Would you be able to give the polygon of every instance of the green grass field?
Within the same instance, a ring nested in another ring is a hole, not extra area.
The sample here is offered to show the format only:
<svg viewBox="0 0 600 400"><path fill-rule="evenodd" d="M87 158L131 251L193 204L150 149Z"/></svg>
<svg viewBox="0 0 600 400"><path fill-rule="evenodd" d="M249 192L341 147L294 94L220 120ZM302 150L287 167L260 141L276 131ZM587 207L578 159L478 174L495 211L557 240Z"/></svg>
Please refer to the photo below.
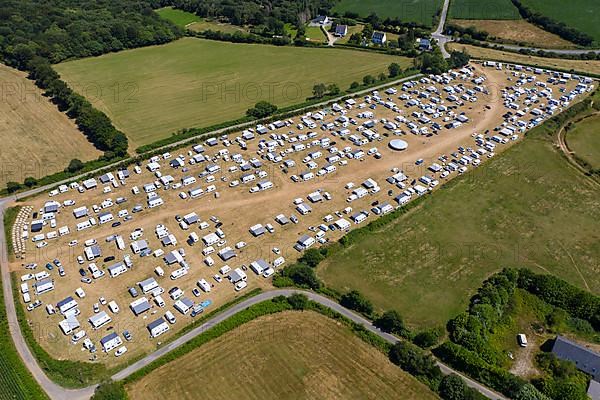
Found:
<svg viewBox="0 0 600 400"><path fill-rule="evenodd" d="M9 326L7 321L2 286L0 286L0 389L0 400L42 400L48 398L31 375L22 362L14 346L9 330ZM17 213L13 211L8 215L4 215L4 222L11 227ZM6 237L10 241L10 234ZM6 211L14 210L18 209L14 208ZM10 232L10 228L5 229Z"/></svg>
<svg viewBox="0 0 600 400"><path fill-rule="evenodd" d="M450 318L464 310L469 299L487 276L505 267L528 267L537 272L550 273L595 293L600 293L600 276L597 269L600 256L600 191L566 162L553 146L552 141L539 131L531 133L525 140L466 176L444 186L414 209L381 229L333 255L319 266L318 275L330 286L338 290L359 289L381 309L398 309L410 324L420 326L442 325Z"/></svg>
<svg viewBox="0 0 600 400"><path fill-rule="evenodd" d="M566 140L570 149L575 152L576 156L580 158L588 164L594 169L600 169L600 116L593 116L586 119L577 124L574 129L571 130L567 133Z"/></svg>
<svg viewBox="0 0 600 400"><path fill-rule="evenodd" d="M87 96L94 105L106 112L113 122L129 136L133 148L168 136L181 128L209 126L243 116L246 110L260 100L268 100L279 106L285 106L302 103L311 95L315 83L337 83L343 91L353 82L368 74L376 75L386 71L389 63L398 62L404 67L410 66L410 59L369 52L329 48L303 48L221 42L190 38L185 38L165 45L148 47L63 63L54 66L61 76L79 92Z"/></svg>
<svg viewBox="0 0 600 400"><path fill-rule="evenodd" d="M577 29L590 35L595 38L596 46L600 45L600 18L599 5L597 0L573 0L568 2L568 6L563 0L521 0L523 4L534 10L555 20Z"/></svg>
<svg viewBox="0 0 600 400"><path fill-rule="evenodd" d="M184 11L172 8L173 7L165 7L155 11L163 18L169 20L178 26L183 27L187 25L192 23L201 21L201 18L194 14Z"/></svg>
<svg viewBox="0 0 600 400"><path fill-rule="evenodd" d="M187 28L190 30L198 32L209 30L222 32L227 33L246 32L246 30L242 27L226 23L220 23L216 21L211 21L203 19L202 20L190 24Z"/></svg>
<svg viewBox="0 0 600 400"><path fill-rule="evenodd" d="M486 19L497 20L506 20L519 19L521 18L517 8L512 4L511 0L488 0L484 2L473 0L451 0L449 11L449 17L459 19L467 19L482 20Z"/></svg>
<svg viewBox="0 0 600 400"><path fill-rule="evenodd" d="M306 311L279 313L262 317L244 324L238 328L197 348L177 359L156 369L140 379L126 386L129 398L149 400L170 397L180 399L198 398L198 393L202 393L202 397L216 400L243 399L251 400L344 399L398 399L398 393L405 400L433 400L439 398L424 385L389 361L386 356L354 335L346 326L317 313Z"/></svg>
<svg viewBox="0 0 600 400"><path fill-rule="evenodd" d="M305 37L311 41L314 42L325 43L327 40L326 36L320 27L308 26L307 25L305 32Z"/></svg>
<svg viewBox="0 0 600 400"><path fill-rule="evenodd" d="M342 15L346 12L356 13L363 18L373 13L377 14L381 19L390 18L398 18L405 22L414 22L426 26L433 26L433 18L437 11L441 9L443 2L442 0L341 0L332 10Z"/></svg>

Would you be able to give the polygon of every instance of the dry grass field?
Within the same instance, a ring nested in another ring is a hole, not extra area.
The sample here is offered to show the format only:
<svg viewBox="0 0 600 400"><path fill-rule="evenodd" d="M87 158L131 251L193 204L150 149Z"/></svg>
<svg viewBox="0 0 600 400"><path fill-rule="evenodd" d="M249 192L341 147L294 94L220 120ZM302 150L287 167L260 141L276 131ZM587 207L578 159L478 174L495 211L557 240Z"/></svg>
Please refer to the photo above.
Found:
<svg viewBox="0 0 600 400"><path fill-rule="evenodd" d="M479 47L457 43L449 43L446 47L450 50L456 50L461 51L464 49L473 57L477 58L503 60L507 62L530 64L548 68L555 68L565 70L572 70L585 73L600 74L600 61L595 60L591 61L585 60L573 60L523 55L516 53Z"/></svg>
<svg viewBox="0 0 600 400"><path fill-rule="evenodd" d="M311 312L286 312L256 319L159 368L126 388L131 400L146 400L170 398L185 399L196 399L201 392L203 398L220 399L270 400L315 399L381 399L426 400L438 398L428 388L400 369L389 362L386 356L359 339L346 327L322 315Z"/></svg>
<svg viewBox="0 0 600 400"><path fill-rule="evenodd" d="M95 149L69 118L48 101L34 83L26 78L26 74L0 64L0 127L2 134L2 149L0 153L0 187L4 187L7 181L22 182L27 176L40 177L63 170L71 159L76 158L86 161L99 157L102 153Z"/></svg>
<svg viewBox="0 0 600 400"><path fill-rule="evenodd" d="M544 30L522 19L516 20L469 20L455 19L450 22L462 27L473 27L480 31L484 31L497 38L513 42L522 43L543 48L573 48L574 44L563 39L558 36Z"/></svg>

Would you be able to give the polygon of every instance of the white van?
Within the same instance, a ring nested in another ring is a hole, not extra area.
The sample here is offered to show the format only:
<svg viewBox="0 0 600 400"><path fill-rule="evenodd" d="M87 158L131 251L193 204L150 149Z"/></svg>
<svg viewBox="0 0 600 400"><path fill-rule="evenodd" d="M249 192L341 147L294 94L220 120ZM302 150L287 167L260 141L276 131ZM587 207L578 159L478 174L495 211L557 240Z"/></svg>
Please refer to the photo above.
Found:
<svg viewBox="0 0 600 400"><path fill-rule="evenodd" d="M517 339L519 346L523 347L527 347L528 344L527 339L525 334L518 334L517 337Z"/></svg>
<svg viewBox="0 0 600 400"><path fill-rule="evenodd" d="M115 313L115 314L119 312L119 308L116 302L113 300L108 303L108 308L109 308L111 312Z"/></svg>
<svg viewBox="0 0 600 400"><path fill-rule="evenodd" d="M171 311L167 311L164 315L165 319L171 324L175 324L176 323L176 319L172 312Z"/></svg>
<svg viewBox="0 0 600 400"><path fill-rule="evenodd" d="M160 277L164 276L164 271L162 267L159 266L155 268L154 272Z"/></svg>
<svg viewBox="0 0 600 400"><path fill-rule="evenodd" d="M156 296L155 295L154 301L160 308L165 307L165 303L164 301L160 295Z"/></svg>

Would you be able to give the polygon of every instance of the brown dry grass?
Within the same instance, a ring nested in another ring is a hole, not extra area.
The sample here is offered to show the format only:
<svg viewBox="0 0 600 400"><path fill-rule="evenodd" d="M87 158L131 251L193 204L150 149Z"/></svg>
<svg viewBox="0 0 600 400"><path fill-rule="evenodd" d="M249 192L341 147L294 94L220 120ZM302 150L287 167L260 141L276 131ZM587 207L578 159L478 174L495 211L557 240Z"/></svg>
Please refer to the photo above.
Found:
<svg viewBox="0 0 600 400"><path fill-rule="evenodd" d="M554 68L566 70L572 70L584 73L600 74L600 61L595 60L591 61L585 60L574 60L531 56L505 51L491 49L457 43L449 43L446 47L450 50L455 50L462 51L464 48L472 57L486 59L494 59L503 60L507 62L528 64L533 65L537 65L541 67Z"/></svg>
<svg viewBox="0 0 600 400"><path fill-rule="evenodd" d="M95 149L67 116L59 111L26 76L24 73L0 64L0 126L2 134L2 151L0 151L0 186L4 186L9 181L23 181L27 176L40 177L63 170L71 159L78 158L85 161L99 157L101 152Z"/></svg>
<svg viewBox="0 0 600 400"><path fill-rule="evenodd" d="M573 48L574 44L540 28L524 20L467 20L453 19L452 23L462 27L474 27L478 30L487 32L491 35L497 38L517 43L523 43L544 48Z"/></svg>
<svg viewBox="0 0 600 400"><path fill-rule="evenodd" d="M353 335L349 329L324 316L311 312L287 312L256 319L221 337L154 371L126 388L131 400L142 399L146 400L170 398L185 399L195 399L201 392L203 398L218 399L387 399L434 399L438 398L428 388L394 365L383 354Z"/></svg>

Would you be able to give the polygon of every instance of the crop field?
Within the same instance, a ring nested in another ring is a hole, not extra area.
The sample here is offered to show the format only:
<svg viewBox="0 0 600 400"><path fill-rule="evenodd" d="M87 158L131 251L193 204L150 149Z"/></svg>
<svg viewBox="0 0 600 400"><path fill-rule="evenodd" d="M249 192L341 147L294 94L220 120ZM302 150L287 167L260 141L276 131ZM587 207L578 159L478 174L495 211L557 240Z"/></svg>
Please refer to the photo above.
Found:
<svg viewBox="0 0 600 400"><path fill-rule="evenodd" d="M200 32L208 30L217 31L227 33L246 32L246 30L242 27L226 23L220 23L220 22L203 19L197 22L194 22L187 26L188 29L193 31Z"/></svg>
<svg viewBox="0 0 600 400"><path fill-rule="evenodd" d="M340 49L319 49L240 44L186 38L172 43L63 63L55 66L64 79L85 95L93 104L107 113L114 123L128 135L134 147L161 139L182 128L210 125L242 117L247 109L260 100L267 100L281 107L304 102L306 98L312 96L312 87L317 83L337 83L343 91L354 81L368 74L376 75L386 71L389 63L398 62L404 67L410 66L410 59L378 54Z"/></svg>
<svg viewBox="0 0 600 400"><path fill-rule="evenodd" d="M386 356L359 339L347 328L322 315L311 312L285 312L256 319L196 349L182 357L152 372L138 381L126 386L130 400L168 398L191 399L201 392L204 397L215 399L325 399L397 399L400 392L405 400L417 399L424 400L438 398L427 387L391 363Z"/></svg>
<svg viewBox="0 0 600 400"><path fill-rule="evenodd" d="M432 26L434 16L441 8L443 1L439 0L341 0L332 10L342 15L346 12L356 13L363 18L373 13L377 14L381 19L390 18L398 18L405 22L414 22L426 26Z"/></svg>
<svg viewBox="0 0 600 400"><path fill-rule="evenodd" d="M586 33L594 37L597 46L600 42L600 15L598 12L598 2L595 0L577 0L569 1L567 5L563 0L522 0L522 3L533 10L538 12L555 20L561 22L578 30Z"/></svg>
<svg viewBox="0 0 600 400"><path fill-rule="evenodd" d="M600 214L600 191L566 163L564 159L553 147L552 141L533 132L526 140L479 170L448 186L404 216L331 257L320 267L319 274L327 284L339 290L358 288L381 309L398 309L411 324L422 326L440 325L464 309L471 295L486 277L504 267L528 267L538 272L551 273L595 293L600 293L600 281L597 261L600 257L600 235L597 224Z"/></svg>
<svg viewBox="0 0 600 400"><path fill-rule="evenodd" d="M456 50L460 51L465 50L474 58L501 60L508 62L528 64L529 65L535 65L546 68L554 68L564 70L571 70L583 73L600 74L600 61L596 60L574 60L554 58L548 58L535 56L531 56L505 51L491 49L475 46L467 45L456 43L450 43L446 46L450 50Z"/></svg>
<svg viewBox="0 0 600 400"><path fill-rule="evenodd" d="M576 124L575 127L568 132L566 139L570 149L575 152L575 155L583 160L591 166L591 168L596 169L600 168L600 116L592 116Z"/></svg>
<svg viewBox="0 0 600 400"><path fill-rule="evenodd" d="M511 0L489 0L484 2L475 0L451 0L449 11L449 17L459 19L473 19L477 20L481 19L498 20L506 20L521 19L518 9L512 4Z"/></svg>
<svg viewBox="0 0 600 400"><path fill-rule="evenodd" d="M190 24L201 21L201 18L194 14L181 10L170 7L166 7L156 10L156 11L161 17L172 22L176 25L181 27L185 27Z"/></svg>
<svg viewBox="0 0 600 400"><path fill-rule="evenodd" d="M78 129L74 122L56 108L31 81L26 78L26 74L0 64L0 94L1 98L0 109L0 125L2 129L2 138L4 142L0 154L0 187L4 187L7 182L12 181L22 182L27 177L31 176L39 178L63 170L72 158L77 158L86 161L99 157L102 153L95 148Z"/></svg>
<svg viewBox="0 0 600 400"><path fill-rule="evenodd" d="M514 20L479 20L453 19L451 23L464 27L473 27L478 30L487 32L492 36L498 39L517 43L521 43L542 48L567 48L574 47L574 44L563 39L556 35L546 31L522 19Z"/></svg>

